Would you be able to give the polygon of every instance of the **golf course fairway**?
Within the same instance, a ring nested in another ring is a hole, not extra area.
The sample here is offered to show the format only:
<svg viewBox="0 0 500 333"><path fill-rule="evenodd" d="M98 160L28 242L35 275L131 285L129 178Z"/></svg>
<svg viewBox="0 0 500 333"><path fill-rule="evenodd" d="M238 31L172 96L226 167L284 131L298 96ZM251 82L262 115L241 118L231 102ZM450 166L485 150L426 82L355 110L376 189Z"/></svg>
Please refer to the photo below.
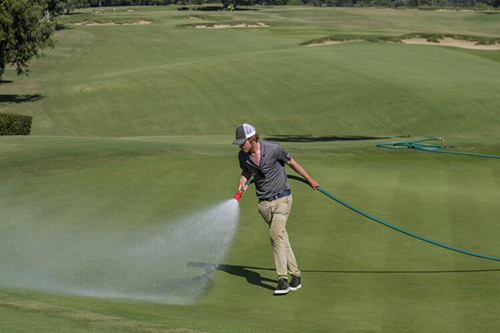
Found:
<svg viewBox="0 0 500 333"><path fill-rule="evenodd" d="M498 299L500 264L445 250L388 229L346 209L300 182L290 180L295 205L286 226L303 275L303 288L284 297L272 297L276 276L267 227L259 214L253 185L234 209L216 210L235 195L240 172L236 146L231 145L236 127L245 121L254 124L263 139L279 142L328 191L364 211L410 231L452 246L499 257L500 160L494 159L376 148L377 143L442 136L453 151L500 155L500 51L369 41L382 37L395 37L413 33L453 34L472 38L500 39L500 15L488 15L483 12L399 10L370 8L248 7L246 11L178 11L176 6L158 7L106 7L103 15L94 15L90 8L59 18L64 27L55 33L56 47L31 64L30 76L18 76L9 68L0 87L0 111L34 116L30 136L0 136L0 332L496 332L500 330ZM199 237L188 250L212 253L206 240L220 239L227 244L205 260L183 262L186 249L173 232L193 219L204 224L192 224ZM324 37L352 40L341 44L306 47L302 43ZM132 283L137 290L155 291L159 298L142 298L128 291ZM154 238L177 246L148 248ZM179 260L184 270L168 271L171 260ZM97 283L110 293L89 292ZM173 291L171 281L186 281L181 287ZM227 226L230 238L216 234ZM259 27L231 27L242 23ZM229 27L206 29L197 25ZM211 211L218 217L204 219Z"/></svg>

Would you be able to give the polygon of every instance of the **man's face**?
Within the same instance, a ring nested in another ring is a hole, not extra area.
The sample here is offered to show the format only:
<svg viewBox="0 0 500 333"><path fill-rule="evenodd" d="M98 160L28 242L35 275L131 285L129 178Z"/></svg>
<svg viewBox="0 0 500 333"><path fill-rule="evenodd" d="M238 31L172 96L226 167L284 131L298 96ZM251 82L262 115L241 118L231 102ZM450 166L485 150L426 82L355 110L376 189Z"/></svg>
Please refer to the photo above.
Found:
<svg viewBox="0 0 500 333"><path fill-rule="evenodd" d="M241 150L245 152L246 153L250 152L251 148L252 150L252 145L249 140L246 140L243 144L239 146Z"/></svg>

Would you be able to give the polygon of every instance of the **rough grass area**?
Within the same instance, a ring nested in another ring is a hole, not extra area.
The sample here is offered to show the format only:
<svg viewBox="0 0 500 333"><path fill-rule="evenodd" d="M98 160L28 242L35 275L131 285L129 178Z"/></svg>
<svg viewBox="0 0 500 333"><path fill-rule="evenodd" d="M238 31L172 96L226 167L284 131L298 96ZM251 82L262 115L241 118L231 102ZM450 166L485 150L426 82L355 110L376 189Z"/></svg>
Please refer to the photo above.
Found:
<svg viewBox="0 0 500 333"><path fill-rule="evenodd" d="M50 331L55 332L60 330L62 324L65 331L78 332L99 331L128 332L163 333L197 333L203 331L175 328L170 328L164 325L156 324L123 318L118 316L107 315L96 312L81 310L75 308L53 305L46 302L18 299L0 292L0 306L6 313L23 314L28 314L32 317L45 318L44 323L28 321L21 328L18 324L12 325L13 320L1 322L3 329L11 332L25 329L29 331L37 326L42 331Z"/></svg>

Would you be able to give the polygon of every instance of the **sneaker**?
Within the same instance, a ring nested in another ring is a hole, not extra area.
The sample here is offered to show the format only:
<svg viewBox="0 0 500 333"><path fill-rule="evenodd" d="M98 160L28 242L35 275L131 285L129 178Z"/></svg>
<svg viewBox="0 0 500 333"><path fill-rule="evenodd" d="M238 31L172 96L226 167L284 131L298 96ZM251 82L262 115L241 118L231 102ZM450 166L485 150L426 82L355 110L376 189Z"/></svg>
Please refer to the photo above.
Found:
<svg viewBox="0 0 500 333"><path fill-rule="evenodd" d="M292 274L292 279L290 284L289 287L290 290L295 291L301 288L301 277L293 275Z"/></svg>
<svg viewBox="0 0 500 333"><path fill-rule="evenodd" d="M289 285L287 279L279 279L278 285L274 292L274 295L286 295L289 291L290 290Z"/></svg>

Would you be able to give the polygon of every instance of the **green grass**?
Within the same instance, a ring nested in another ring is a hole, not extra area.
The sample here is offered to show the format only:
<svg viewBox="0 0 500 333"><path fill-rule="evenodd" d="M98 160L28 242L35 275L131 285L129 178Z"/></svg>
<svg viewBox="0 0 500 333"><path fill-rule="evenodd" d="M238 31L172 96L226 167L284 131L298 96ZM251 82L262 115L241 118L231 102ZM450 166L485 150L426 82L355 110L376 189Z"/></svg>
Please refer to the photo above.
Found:
<svg viewBox="0 0 500 333"><path fill-rule="evenodd" d="M500 63L500 52L487 52L475 50L471 50L455 48L451 48L449 49L458 52L469 54L476 56L478 56L495 62Z"/></svg>
<svg viewBox="0 0 500 333"><path fill-rule="evenodd" d="M445 137L455 150L499 155L500 52L438 47L360 42L313 48L300 47L299 43L327 36L397 36L414 33L453 34L479 38L499 38L500 15L486 15L480 12L443 12L410 10L283 7L268 7L246 12L182 12L173 7L132 7L94 16L89 9L60 20L64 23L86 20L152 20L149 26L72 26L57 33L58 46L33 63L30 77L16 77L10 69L0 87L0 110L35 116L32 137L0 137L0 244L25 242L34 255L38 249L58 243L68 230L76 230L75 239L108 239L110 244L118 244L144 230L161 226L234 196L239 173L236 147L230 145L235 128L242 122L252 122L264 137L301 134L312 142L282 142L286 149L319 181L322 187L350 203L393 224L444 243L493 256L500 256L498 213L500 168L497 160L375 148L376 143L389 140L360 140L314 141L319 136L375 136ZM16 288L0 279L0 332L185 332L196 331L231 332L274 332L297 331L322 332L497 332L500 328L497 306L499 264L444 250L398 233L359 216L300 183L292 182L295 203L287 228L304 277L302 290L280 298L271 297L272 291L257 282L274 286L275 273L266 227L258 214L253 188L240 200L241 216L235 239L220 269L213 273L210 291L195 304L184 306L58 294ZM267 22L270 28L206 30L178 27L200 22ZM12 95L33 95L41 94L43 99L17 103ZM0 253L0 264L16 264L15 254ZM16 230L25 230L22 238L12 237ZM203 20L191 20L189 16L202 14Z"/></svg>
<svg viewBox="0 0 500 333"><path fill-rule="evenodd" d="M61 315L53 307L62 307L69 311L82 311L117 317L122 320L222 332L287 331L296 327L311 331L348 330L420 331L422 325L437 331L466 331L458 318L467 316L469 325L481 331L497 327L495 299L497 264L450 252L404 236L358 216L299 183L293 182L295 205L289 227L290 236L304 273L304 289L285 298L272 298L270 290L248 283L237 266L269 279L275 276L265 227L256 210L253 189L243 197L241 204L243 212L234 245L223 263L232 267L233 275L223 271L215 272L213 289L194 306L172 306L65 296L55 296L11 290L4 291L0 297L6 303L6 298L17 303L1 313L0 322L5 323L13 310L26 322L14 321L13 327L24 327L27 332L38 320L48 325L54 317L70 327L106 327L106 317L89 323ZM32 225L34 234L50 243L51 229L98 221L110 243L131 235L141 226L156 225L230 197L238 174L234 148L227 144L232 137L194 137L135 139L47 138L34 136L25 138L4 138L0 146L3 171L9 180L2 190L2 210L5 223ZM495 235L499 232L496 221L500 170L495 160L447 156L409 151L398 152L376 148L371 140L366 142L284 143L285 147L320 181L323 187L352 204L402 227L452 245L493 255L500 253ZM452 140L463 150L492 153L500 148L495 140ZM42 302L43 309L25 309L26 302ZM34 220L44 224L45 234L34 224ZM232 322L224 319L227 313L231 313ZM193 177L200 174L217 176Z"/></svg>

